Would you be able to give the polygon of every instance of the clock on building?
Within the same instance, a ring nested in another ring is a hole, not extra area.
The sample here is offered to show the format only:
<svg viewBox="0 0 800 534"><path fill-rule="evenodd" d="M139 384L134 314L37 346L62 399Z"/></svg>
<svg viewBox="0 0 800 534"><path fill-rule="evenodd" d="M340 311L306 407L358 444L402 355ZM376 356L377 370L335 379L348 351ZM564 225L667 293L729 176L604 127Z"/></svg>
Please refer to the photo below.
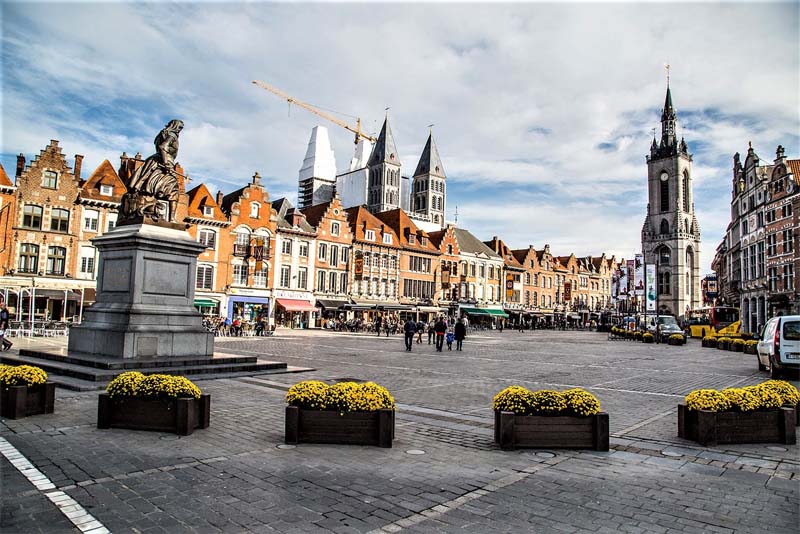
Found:
<svg viewBox="0 0 800 534"><path fill-rule="evenodd" d="M664 182L666 182L667 181L669 177L667 172L662 172L660 176L660 180Z"/></svg>

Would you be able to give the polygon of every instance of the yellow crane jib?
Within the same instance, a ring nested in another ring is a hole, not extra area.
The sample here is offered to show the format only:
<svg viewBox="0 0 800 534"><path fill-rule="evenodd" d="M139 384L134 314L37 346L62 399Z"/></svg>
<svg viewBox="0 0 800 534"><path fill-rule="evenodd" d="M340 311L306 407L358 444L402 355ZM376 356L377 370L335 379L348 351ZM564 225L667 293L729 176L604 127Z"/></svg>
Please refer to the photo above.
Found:
<svg viewBox="0 0 800 534"><path fill-rule="evenodd" d="M373 143L376 142L376 138L369 136L361 130L361 119L357 118L355 127L303 101L291 96L279 89L264 82L253 80L252 83L257 86L268 91L285 100L291 105L291 103L309 111L314 114L342 127L355 134L355 142L357 145L360 139L368 140Z"/></svg>

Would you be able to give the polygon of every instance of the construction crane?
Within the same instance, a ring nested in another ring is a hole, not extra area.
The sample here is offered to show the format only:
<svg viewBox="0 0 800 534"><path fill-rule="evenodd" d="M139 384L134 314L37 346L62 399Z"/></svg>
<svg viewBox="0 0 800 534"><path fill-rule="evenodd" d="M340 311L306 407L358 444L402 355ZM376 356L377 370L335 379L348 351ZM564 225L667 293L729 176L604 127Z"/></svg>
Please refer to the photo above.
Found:
<svg viewBox="0 0 800 534"><path fill-rule="evenodd" d="M253 84L266 90L287 101L290 105L295 104L354 133L355 135L355 144L357 145L360 139L365 139L375 144L376 138L369 136L361 130L361 119L356 117L356 126L354 127L339 119L322 111L315 107L291 96L281 90L261 81L253 80Z"/></svg>

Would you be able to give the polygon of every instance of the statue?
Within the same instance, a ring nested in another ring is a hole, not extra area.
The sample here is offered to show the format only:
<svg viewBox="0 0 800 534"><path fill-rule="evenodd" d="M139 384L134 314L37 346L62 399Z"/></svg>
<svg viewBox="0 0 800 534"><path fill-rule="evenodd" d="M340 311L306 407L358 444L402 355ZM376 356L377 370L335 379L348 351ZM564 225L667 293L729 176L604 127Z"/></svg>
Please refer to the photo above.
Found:
<svg viewBox="0 0 800 534"><path fill-rule="evenodd" d="M179 120L171 120L154 139L156 153L147 158L143 164L130 175L126 183L127 193L122 197L121 216L122 221L138 222L148 218L156 221L161 220L176 224L176 217L179 194L178 173L175 168L175 162L179 148L178 137L183 127L183 122ZM159 201L167 201L169 206L169 217L167 217Z"/></svg>

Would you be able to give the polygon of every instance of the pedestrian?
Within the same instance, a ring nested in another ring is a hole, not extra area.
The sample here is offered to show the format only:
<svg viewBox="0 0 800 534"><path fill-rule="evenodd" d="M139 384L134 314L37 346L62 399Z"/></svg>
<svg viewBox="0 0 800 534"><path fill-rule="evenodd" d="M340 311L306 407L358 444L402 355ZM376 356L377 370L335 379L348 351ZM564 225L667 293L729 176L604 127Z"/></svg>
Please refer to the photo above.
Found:
<svg viewBox="0 0 800 534"><path fill-rule="evenodd" d="M433 338L433 337L435 333L434 326L435 328L435 323L434 321L430 321L427 326L428 340L428 344L432 344Z"/></svg>
<svg viewBox="0 0 800 534"><path fill-rule="evenodd" d="M417 341L415 341L419 344L423 343L422 342L422 335L424 331L425 327L425 325L422 321L418 321L416 324Z"/></svg>
<svg viewBox="0 0 800 534"><path fill-rule="evenodd" d="M9 350L13 344L13 343L8 340L8 334L7 334L10 324L10 314L8 310L4 301L0 303L0 333L1 331L0 338L2 341L2 350Z"/></svg>
<svg viewBox="0 0 800 534"><path fill-rule="evenodd" d="M463 340L466 336L466 325L464 319L460 319L455 325L454 330L454 338L456 342L456 350L461 352Z"/></svg>
<svg viewBox="0 0 800 534"><path fill-rule="evenodd" d="M454 339L454 332L452 327L448 329L448 331L446 335L446 341L448 349L448 351L452 351L452 346Z"/></svg>
<svg viewBox="0 0 800 534"><path fill-rule="evenodd" d="M433 329L435 333L436 338L436 342L435 346L437 352L442 352L443 345L447 327L442 317L439 317L434 325Z"/></svg>
<svg viewBox="0 0 800 534"><path fill-rule="evenodd" d="M522 333L524 332L524 323L522 318L520 318L518 324L518 330L521 334Z"/></svg>
<svg viewBox="0 0 800 534"><path fill-rule="evenodd" d="M498 323L498 329L501 334L503 332L504 324L503 320L499 320Z"/></svg>
<svg viewBox="0 0 800 534"><path fill-rule="evenodd" d="M407 352L412 350L413 339L415 334L417 330L417 326L410 317L406 322L404 326L404 332L405 346Z"/></svg>
<svg viewBox="0 0 800 534"><path fill-rule="evenodd" d="M377 336L380 337L381 333L382 324L382 320L381 316L377 316L375 322L375 331L377 332Z"/></svg>

